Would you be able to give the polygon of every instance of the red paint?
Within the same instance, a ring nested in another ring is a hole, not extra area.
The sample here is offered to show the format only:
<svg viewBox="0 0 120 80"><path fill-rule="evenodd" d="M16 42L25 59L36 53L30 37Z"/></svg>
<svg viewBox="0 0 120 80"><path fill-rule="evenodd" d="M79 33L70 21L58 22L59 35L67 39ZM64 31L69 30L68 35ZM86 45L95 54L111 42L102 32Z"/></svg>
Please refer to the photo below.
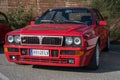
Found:
<svg viewBox="0 0 120 80"><path fill-rule="evenodd" d="M18 48L19 50L19 52L5 52L6 57L10 63L11 62L12 62L24 64L40 65L51 66L59 66L70 67L74 67L87 66L89 63L94 52L96 43L97 43L98 39L100 39L100 48L101 50L105 48L106 46L107 39L109 31L105 28L107 27L100 27L102 26L106 26L106 21L100 21L99 24L100 25L96 24L96 21L93 9L92 8L88 8L90 11L92 15L93 20L93 24L88 26L89 25L81 24L42 24L36 25L31 22L32 25L29 25L24 28L23 28L19 30L13 31L7 34L6 37L7 38L8 35L27 35L44 36L77 36L81 37L82 40L81 47L77 47L57 46L52 46L46 45L48 46L37 45L39 46L31 45L16 45L8 44L6 39L6 42L4 46L6 48ZM36 56L30 56L30 49L48 50L50 51L50 55L51 56L46 57L40 56L42 57ZM64 55L60 54L61 49L62 50L65 50L84 51L84 54L80 56L78 55ZM20 53L21 48L23 48L27 49L28 53L28 55L21 55L21 51ZM58 56L56 57L52 57L52 53L51 52L53 50L58 50ZM73 64L65 63L67 62L66 60L68 59L74 59L75 61L75 63ZM17 60L11 60L10 57L12 55L17 57ZM57 30L58 28L60 30ZM49 30L44 30L47 29ZM35 60L37 61L32 61ZM55 28L56 30L54 30ZM44 61L45 60L47 61Z"/></svg>
<svg viewBox="0 0 120 80"><path fill-rule="evenodd" d="M34 25L35 21L31 21L30 24L30 25Z"/></svg>

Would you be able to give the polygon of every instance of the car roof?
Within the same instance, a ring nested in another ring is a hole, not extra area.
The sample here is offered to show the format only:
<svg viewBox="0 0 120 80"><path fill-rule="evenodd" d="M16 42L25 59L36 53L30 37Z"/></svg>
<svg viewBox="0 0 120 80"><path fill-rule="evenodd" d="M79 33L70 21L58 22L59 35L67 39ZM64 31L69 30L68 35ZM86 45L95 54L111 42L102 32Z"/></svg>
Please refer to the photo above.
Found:
<svg viewBox="0 0 120 80"><path fill-rule="evenodd" d="M80 8L87 9L94 9L91 7L59 7L57 8L53 8L50 10L59 9L75 9L73 8L80 9L78 8L82 9Z"/></svg>

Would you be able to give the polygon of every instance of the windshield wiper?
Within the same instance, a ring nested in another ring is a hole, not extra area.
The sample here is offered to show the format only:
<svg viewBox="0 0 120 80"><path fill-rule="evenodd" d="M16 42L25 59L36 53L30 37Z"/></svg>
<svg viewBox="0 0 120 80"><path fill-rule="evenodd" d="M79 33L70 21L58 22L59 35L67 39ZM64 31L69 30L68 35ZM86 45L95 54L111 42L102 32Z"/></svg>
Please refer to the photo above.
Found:
<svg viewBox="0 0 120 80"><path fill-rule="evenodd" d="M74 20L63 20L65 21L61 21L61 23L67 23L78 24L85 24L85 23L80 21Z"/></svg>
<svg viewBox="0 0 120 80"><path fill-rule="evenodd" d="M53 20L40 20L40 23L55 23L55 21Z"/></svg>
<svg viewBox="0 0 120 80"><path fill-rule="evenodd" d="M56 24L54 23L65 24L85 24L85 23L80 21L74 20L65 20L61 21L57 20L41 20L40 23L49 23Z"/></svg>

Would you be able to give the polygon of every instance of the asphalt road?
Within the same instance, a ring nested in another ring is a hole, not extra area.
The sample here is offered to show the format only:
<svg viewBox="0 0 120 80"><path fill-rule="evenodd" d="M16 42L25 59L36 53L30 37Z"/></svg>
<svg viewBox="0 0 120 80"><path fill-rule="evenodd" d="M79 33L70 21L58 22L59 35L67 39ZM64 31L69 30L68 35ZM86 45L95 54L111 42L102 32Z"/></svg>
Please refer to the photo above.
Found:
<svg viewBox="0 0 120 80"><path fill-rule="evenodd" d="M9 63L6 59L3 53L3 49L1 45L0 52L0 80L120 80L120 44L116 45L112 45L110 51L108 52L102 52L101 56L99 57L101 58L100 65L99 69L95 71L87 70L86 70L83 68L71 68L55 67L43 67L41 66L37 67L30 65L18 65L13 63Z"/></svg>

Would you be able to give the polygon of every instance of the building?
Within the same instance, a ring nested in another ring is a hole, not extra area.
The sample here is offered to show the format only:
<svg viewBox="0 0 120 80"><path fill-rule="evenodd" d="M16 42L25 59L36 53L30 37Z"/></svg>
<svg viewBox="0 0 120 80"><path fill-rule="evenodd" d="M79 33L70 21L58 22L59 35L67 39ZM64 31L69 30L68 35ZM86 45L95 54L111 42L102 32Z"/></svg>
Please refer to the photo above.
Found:
<svg viewBox="0 0 120 80"><path fill-rule="evenodd" d="M31 7L33 10L33 12L38 13L35 15L39 15L46 10L51 8L62 7L67 7L74 6L72 7L79 6L88 5L89 4L91 0L0 0L0 11L5 12L15 9L20 5L23 5L25 8L25 10L29 10Z"/></svg>

